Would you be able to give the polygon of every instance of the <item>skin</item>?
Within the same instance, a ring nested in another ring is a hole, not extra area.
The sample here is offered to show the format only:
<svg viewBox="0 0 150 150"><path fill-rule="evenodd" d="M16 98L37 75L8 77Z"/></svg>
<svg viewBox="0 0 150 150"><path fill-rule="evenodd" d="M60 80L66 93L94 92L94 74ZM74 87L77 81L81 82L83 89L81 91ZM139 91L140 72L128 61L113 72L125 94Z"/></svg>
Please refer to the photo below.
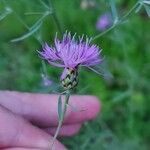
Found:
<svg viewBox="0 0 150 150"><path fill-rule="evenodd" d="M50 145L58 123L57 109L57 105L58 95L24 93L12 91L0 91L0 149L7 150L47 150ZM81 127L82 123L89 120L94 119L97 115L100 109L100 105L99 101L96 97L92 96L80 96L76 95L71 97L69 103L69 104L74 107L78 109L75 112L69 105L68 107L63 125L59 134L59 136L73 136L74 134L78 133ZM64 145L62 145L57 139L54 146L56 150L67 150ZM79 111L83 109L85 111Z"/></svg>

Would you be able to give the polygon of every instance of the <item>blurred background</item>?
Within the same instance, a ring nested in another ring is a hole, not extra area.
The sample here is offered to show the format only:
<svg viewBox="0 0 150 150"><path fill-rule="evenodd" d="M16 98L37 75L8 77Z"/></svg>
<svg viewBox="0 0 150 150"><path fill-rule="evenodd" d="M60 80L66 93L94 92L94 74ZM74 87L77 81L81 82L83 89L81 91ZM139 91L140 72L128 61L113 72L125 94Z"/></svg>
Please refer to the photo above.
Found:
<svg viewBox="0 0 150 150"><path fill-rule="evenodd" d="M121 22L117 27L96 39L93 42L103 49L102 53L105 58L105 64L103 70L108 70L105 72L112 76L106 79L86 69L80 71L80 81L75 93L84 94L89 94L97 96L101 101L102 105L101 114L94 121L85 123L79 134L71 138L60 139L70 150L150 150L150 98L149 94L150 90L149 80L150 76L150 25L150 21L148 17L150 10L149 1L141 0L128 17ZM79 35L83 34L88 36L93 37L104 32L115 23L115 21L122 18L138 1L134 0L116 0L112 1L98 0L57 0L53 1L47 0L0 0L0 90L13 90L33 92L51 92L62 89L58 86L60 74L62 70L44 64L39 57L36 50L40 50L42 47L40 43L46 42L52 45L56 32L61 38L61 32L70 31Z"/></svg>

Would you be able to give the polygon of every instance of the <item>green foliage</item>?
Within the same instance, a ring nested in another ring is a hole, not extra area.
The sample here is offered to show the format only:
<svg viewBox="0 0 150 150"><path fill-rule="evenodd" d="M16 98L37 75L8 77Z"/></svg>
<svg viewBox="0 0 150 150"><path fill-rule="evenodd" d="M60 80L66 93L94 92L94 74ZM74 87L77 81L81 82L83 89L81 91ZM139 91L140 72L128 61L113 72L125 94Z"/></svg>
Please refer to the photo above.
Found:
<svg viewBox="0 0 150 150"><path fill-rule="evenodd" d="M148 19L149 10L145 11L149 5L145 3L146 7L137 7L136 13L131 14L130 18L109 32L94 41L97 44L103 49L102 53L107 61L107 65L113 77L109 80L105 80L99 76L87 69L81 69L79 75L79 85L76 90L76 93L85 94L92 94L97 96L100 98L102 105L101 115L94 122L86 123L79 134L73 138L69 138L63 139L64 144L68 146L72 150L115 150L119 149L128 150L148 150L150 146L149 140L150 138L150 121L149 94L150 88L149 84L150 72L149 73L150 67L149 62L150 58L149 33L150 22ZM41 76L42 64L36 51L41 49L41 45L38 41L46 41L52 44L56 32L58 32L58 36L60 36L60 30L67 30L80 35L84 34L93 37L101 32L95 30L95 24L99 15L105 12L111 11L110 4L105 1L96 1L96 8L92 9L82 10L80 6L80 1L70 0L53 1L53 5L55 9L51 8L50 0L34 0L30 1L24 0L5 0L0 2L0 89L27 91L41 91L45 92L41 86ZM115 2L117 11L119 18L138 1L134 1L116 0ZM53 80L58 82L62 70L47 66L48 72L44 70ZM20 35L24 35L15 42L9 42L15 38L20 37ZM49 13L41 21L41 17L48 11Z"/></svg>
<svg viewBox="0 0 150 150"><path fill-rule="evenodd" d="M113 0L109 0L110 2L111 9L114 22L115 23L117 23L118 19L118 15L117 10L115 3L115 1Z"/></svg>
<svg viewBox="0 0 150 150"><path fill-rule="evenodd" d="M8 16L11 12L12 14L12 10L8 7L7 6L3 12L1 12L0 17L0 21L4 19L6 16L7 18L7 14Z"/></svg>

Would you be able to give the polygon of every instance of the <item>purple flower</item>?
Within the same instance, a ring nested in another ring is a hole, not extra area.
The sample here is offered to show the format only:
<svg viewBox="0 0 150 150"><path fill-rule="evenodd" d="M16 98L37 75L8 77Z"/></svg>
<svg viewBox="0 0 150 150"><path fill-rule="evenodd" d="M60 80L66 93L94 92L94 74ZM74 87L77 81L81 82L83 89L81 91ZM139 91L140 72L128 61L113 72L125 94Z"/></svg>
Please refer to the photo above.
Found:
<svg viewBox="0 0 150 150"><path fill-rule="evenodd" d="M97 30L103 31L104 30L105 30L111 26L113 22L112 23L112 19L111 14L107 13L106 13L102 15L98 18L96 25Z"/></svg>
<svg viewBox="0 0 150 150"><path fill-rule="evenodd" d="M64 70L61 76L61 80L63 85L66 89L69 89L74 87L77 85L78 67L81 66L89 67L94 66L100 63L101 63L102 60L100 56L100 51L99 47L93 44L90 44L91 39L86 38L85 42L83 36L78 38L78 40L75 39L76 35L75 34L72 38L71 35L71 34L66 32L63 37L62 41L58 40L56 35L55 39L54 46L47 46L49 45L45 44L42 51L40 52L39 53L41 57L42 58L48 61L48 63L54 66L64 68Z"/></svg>

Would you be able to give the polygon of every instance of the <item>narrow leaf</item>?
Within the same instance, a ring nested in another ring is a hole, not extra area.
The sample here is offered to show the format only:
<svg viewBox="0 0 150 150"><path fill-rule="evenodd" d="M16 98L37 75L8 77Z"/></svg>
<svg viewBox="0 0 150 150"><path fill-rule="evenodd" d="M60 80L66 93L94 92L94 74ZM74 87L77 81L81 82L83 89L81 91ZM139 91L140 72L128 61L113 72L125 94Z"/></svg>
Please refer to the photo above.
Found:
<svg viewBox="0 0 150 150"><path fill-rule="evenodd" d="M139 6L136 8L135 13L138 13L141 9L143 5L140 3L139 2Z"/></svg>
<svg viewBox="0 0 150 150"><path fill-rule="evenodd" d="M25 39L29 37L37 31L39 30L43 22L43 21L47 15L49 15L50 12L49 11L45 12L45 14L31 27L30 27L28 32L20 37L16 38L10 41L13 42L17 42Z"/></svg>
<svg viewBox="0 0 150 150"><path fill-rule="evenodd" d="M148 16L150 17L150 6L144 4L144 7L146 11Z"/></svg>
<svg viewBox="0 0 150 150"><path fill-rule="evenodd" d="M92 70L94 72L105 79L105 80L110 81L113 79L113 76L110 72L108 68L107 64L103 59L103 62L99 65L97 65L93 67L88 67L88 69Z"/></svg>
<svg viewBox="0 0 150 150"><path fill-rule="evenodd" d="M32 30L38 26L42 21L43 23L43 21L48 14L49 16L50 12L49 11L45 12L45 14L31 27L30 26L30 30Z"/></svg>
<svg viewBox="0 0 150 150"><path fill-rule="evenodd" d="M23 14L27 15L43 15L45 13L41 12L27 12Z"/></svg>
<svg viewBox="0 0 150 150"><path fill-rule="evenodd" d="M17 42L25 39L29 37L33 34L41 27L42 23L41 21L35 28L31 27L33 29L28 31L30 32L28 32L20 37L16 38L10 41L13 42Z"/></svg>
<svg viewBox="0 0 150 150"><path fill-rule="evenodd" d="M11 13L12 13L12 11L8 6L6 9L5 7L5 11L0 15L0 21L4 19L6 17Z"/></svg>
<svg viewBox="0 0 150 150"><path fill-rule="evenodd" d="M116 0L109 0L110 2L111 9L113 18L114 19L114 23L116 23L118 20L118 15L116 6L115 1Z"/></svg>
<svg viewBox="0 0 150 150"><path fill-rule="evenodd" d="M62 100L61 95L59 95L58 102L58 119L61 120L62 116L62 112L63 114L62 109Z"/></svg>
<svg viewBox="0 0 150 150"><path fill-rule="evenodd" d="M49 9L49 6L44 2L42 1L44 0L39 0L42 5L47 9Z"/></svg>

